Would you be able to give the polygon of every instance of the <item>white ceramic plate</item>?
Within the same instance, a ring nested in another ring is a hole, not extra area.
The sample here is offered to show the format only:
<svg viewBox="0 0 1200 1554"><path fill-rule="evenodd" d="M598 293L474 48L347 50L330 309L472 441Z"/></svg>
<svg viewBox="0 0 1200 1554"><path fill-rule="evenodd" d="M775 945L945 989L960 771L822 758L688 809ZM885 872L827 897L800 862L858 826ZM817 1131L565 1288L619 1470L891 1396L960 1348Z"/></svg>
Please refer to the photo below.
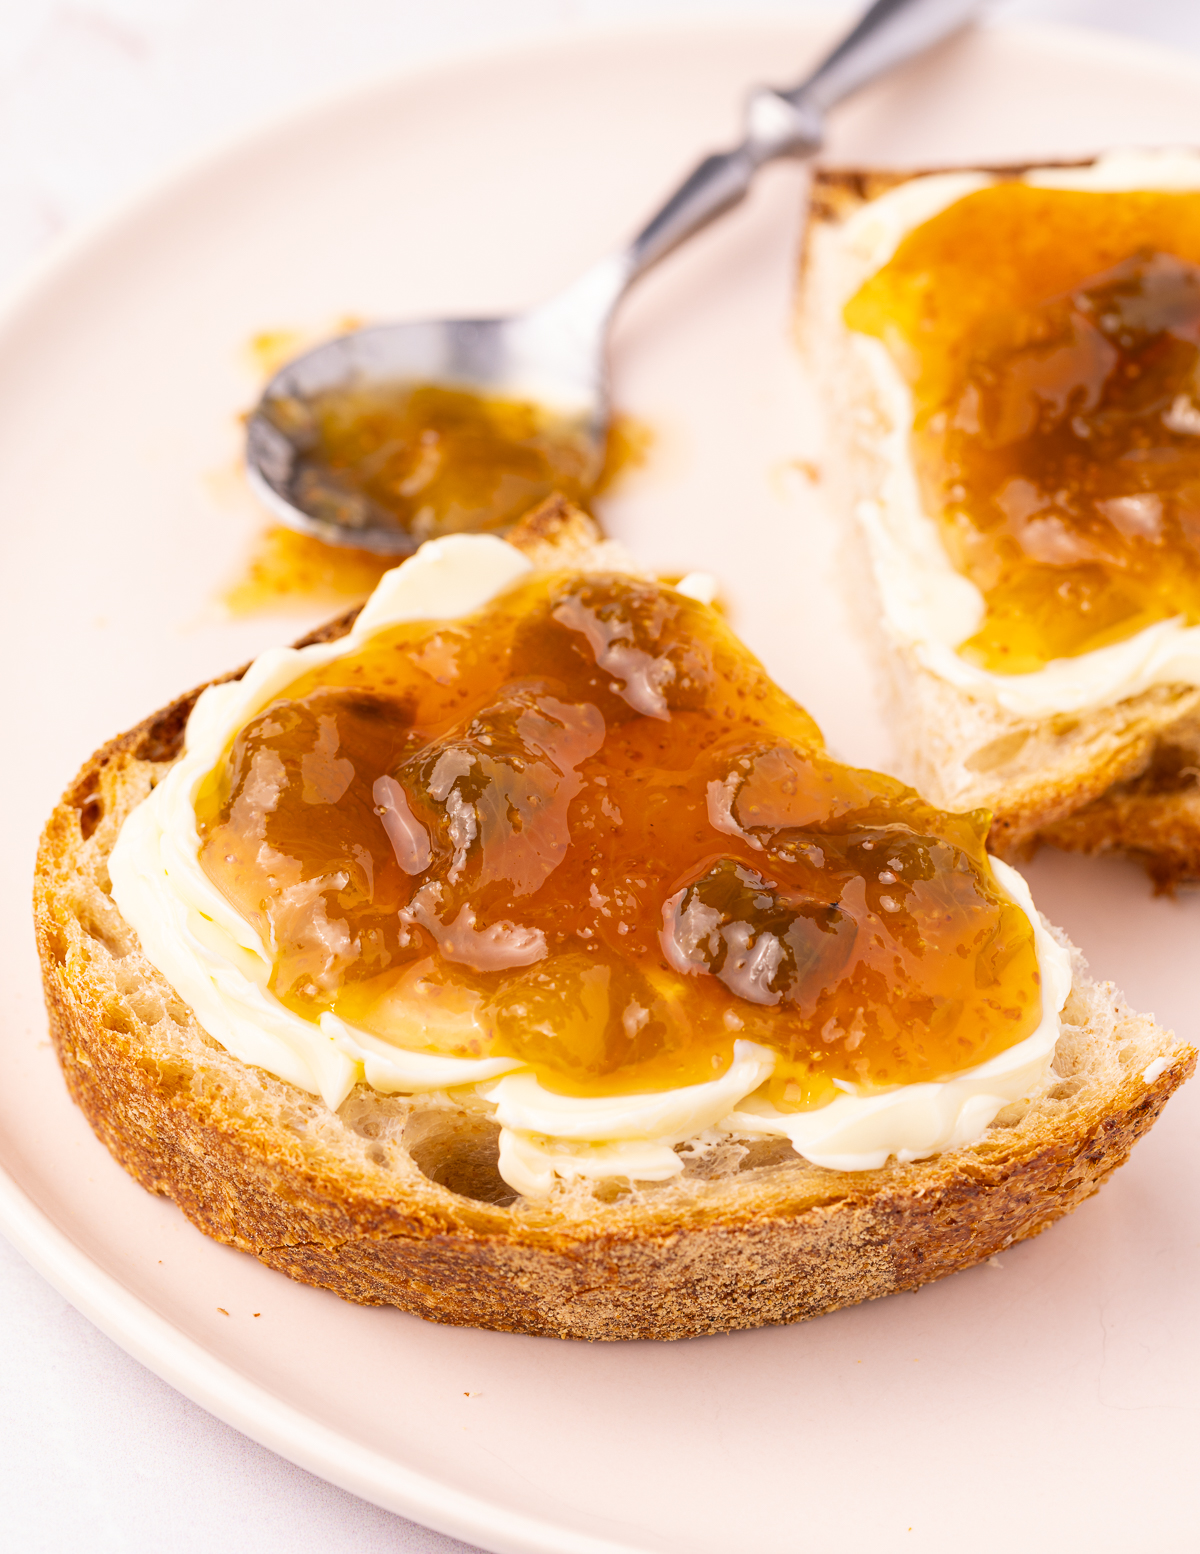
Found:
<svg viewBox="0 0 1200 1554"><path fill-rule="evenodd" d="M742 87L796 76L817 47L817 31L762 26L629 34L486 59L373 87L284 123L191 170L63 254L11 306L0 327L0 511L3 515L5 801L0 939L7 948L0 1095L0 1219L7 1234L68 1297L126 1348L193 1398L285 1456L381 1504L494 1550L576 1554L938 1550L1183 1548L1193 1527L1194 1412L1200 1374L1196 1085L1184 1094L1103 1195L1045 1237L945 1283L808 1324L673 1345L578 1345L438 1327L298 1286L202 1236L122 1175L67 1100L46 1037L26 905L39 822L88 750L159 704L297 627L274 619L223 624L210 601L245 549L255 520L236 491L237 413L254 394L244 343L265 327L326 328L346 312L373 318L505 308L544 296L629 231L698 150L732 138ZM766 172L750 204L652 275L622 317L613 358L620 402L660 431L656 461L610 504L610 526L653 565L710 568L723 577L743 634L852 760L887 760L865 664L843 620L829 521L796 461L821 451L786 336L802 173L780 167ZM1200 139L1200 68L1138 45L1052 31L973 34L856 103L837 120L837 157L903 163L1068 155L1118 143ZM1038 898L1139 1005L1196 1037L1194 974L1199 901L1155 901L1131 868L1048 857L1031 870Z"/></svg>

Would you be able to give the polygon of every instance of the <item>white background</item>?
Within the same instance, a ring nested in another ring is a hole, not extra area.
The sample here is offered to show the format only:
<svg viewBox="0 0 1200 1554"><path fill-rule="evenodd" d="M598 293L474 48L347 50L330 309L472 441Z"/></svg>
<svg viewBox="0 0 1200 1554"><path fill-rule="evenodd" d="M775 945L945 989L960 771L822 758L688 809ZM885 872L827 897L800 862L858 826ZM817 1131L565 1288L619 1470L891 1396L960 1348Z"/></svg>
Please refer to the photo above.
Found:
<svg viewBox="0 0 1200 1554"><path fill-rule="evenodd" d="M499 45L567 37L632 21L724 15L790 15L838 8L821 0L765 0L741 5L719 0L73 0L0 0L0 285L12 282L53 243L179 160L305 99L369 75ZM465 1546L377 1509L300 1471L209 1416L130 1359L91 1326L0 1240L0 1442L0 1543L15 1551L146 1551L255 1550L257 1554L465 1550ZM1200 52L1200 4L1187 0L1001 0L1001 14L1098 26Z"/></svg>

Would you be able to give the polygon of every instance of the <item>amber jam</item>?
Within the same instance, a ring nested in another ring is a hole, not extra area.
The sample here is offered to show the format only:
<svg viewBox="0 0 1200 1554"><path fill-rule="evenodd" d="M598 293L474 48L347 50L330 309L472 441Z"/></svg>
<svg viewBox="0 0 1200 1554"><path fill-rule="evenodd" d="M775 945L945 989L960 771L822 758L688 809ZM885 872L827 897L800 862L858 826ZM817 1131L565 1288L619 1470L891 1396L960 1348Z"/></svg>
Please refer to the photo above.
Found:
<svg viewBox="0 0 1200 1554"><path fill-rule="evenodd" d="M850 327L882 338L915 392L913 456L926 509L939 517L953 563L978 585L987 603L984 624L959 652L991 671L1020 673L1119 641L1160 619L1200 620L1200 193L1104 193L1044 189L1003 181L962 199L909 234L845 309Z"/></svg>
<svg viewBox="0 0 1200 1554"><path fill-rule="evenodd" d="M345 608L347 604L367 598L384 574L396 564L397 557L353 547L329 545L315 536L280 526L269 526L258 536L242 573L225 591L221 601L231 614L240 616L288 606L298 600Z"/></svg>
<svg viewBox="0 0 1200 1554"><path fill-rule="evenodd" d="M203 868L261 934L276 960L271 986L287 1006L309 1019L326 1010L400 1043L473 1055L518 1055L560 1093L629 1093L703 1081L726 1070L737 1037L757 1040L780 1054L771 1094L782 1107L817 1106L837 1095L836 1080L879 1087L937 1078L985 1060L1032 1032L1040 1016L1039 975L1029 920L998 888L984 849L988 813L944 814L894 779L833 761L809 715L775 685L714 611L657 582L562 572L524 580L471 618L396 626L294 684L244 728L198 798Z"/></svg>
<svg viewBox="0 0 1200 1554"><path fill-rule="evenodd" d="M370 386L327 393L303 404L283 400L272 413L300 449L291 488L292 499L302 510L351 530L366 527L392 528L415 544L453 532L503 532L533 506L556 490L582 505L596 488L601 471L590 440L573 424L533 403L494 398L429 384Z"/></svg>

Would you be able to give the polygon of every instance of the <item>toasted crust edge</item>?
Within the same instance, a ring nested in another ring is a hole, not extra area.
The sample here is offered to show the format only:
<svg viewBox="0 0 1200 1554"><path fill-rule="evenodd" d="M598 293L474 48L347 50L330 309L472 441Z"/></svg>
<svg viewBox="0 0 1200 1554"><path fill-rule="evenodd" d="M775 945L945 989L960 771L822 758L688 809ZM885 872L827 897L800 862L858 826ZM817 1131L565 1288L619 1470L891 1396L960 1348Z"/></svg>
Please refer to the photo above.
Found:
<svg viewBox="0 0 1200 1554"><path fill-rule="evenodd" d="M959 1158L948 1172L936 1162L895 1189L845 1186L839 1199L799 1211L671 1230L565 1233L550 1240L483 1232L344 1191L342 1184L270 1156L255 1142L216 1124L138 1062L137 1053L77 1000L55 963L44 918L37 925L51 1033L70 1093L114 1158L147 1190L170 1198L199 1230L298 1280L365 1304L388 1304L437 1322L575 1339L672 1339L799 1320L940 1279L1040 1233L1096 1192L1158 1118L1170 1095L1195 1070L1195 1054L1187 1049L1149 1086L1129 1079L1085 1133L996 1161Z"/></svg>

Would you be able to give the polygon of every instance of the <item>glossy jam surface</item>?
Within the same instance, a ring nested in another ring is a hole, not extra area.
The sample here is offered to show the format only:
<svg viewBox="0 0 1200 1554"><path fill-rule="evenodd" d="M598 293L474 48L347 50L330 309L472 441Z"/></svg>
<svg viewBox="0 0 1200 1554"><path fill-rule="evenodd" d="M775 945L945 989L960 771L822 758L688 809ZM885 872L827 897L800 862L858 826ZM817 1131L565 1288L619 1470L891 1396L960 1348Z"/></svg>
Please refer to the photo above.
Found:
<svg viewBox="0 0 1200 1554"><path fill-rule="evenodd" d="M1200 621L1200 193L1099 193L1043 189L1007 181L969 195L911 233L845 309L850 327L882 337L915 392L913 454L926 510L938 516L953 562L982 590L987 606L983 626L959 651L991 671L1020 673L1127 638L1157 620Z"/></svg>
<svg viewBox="0 0 1200 1554"><path fill-rule="evenodd" d="M243 569L221 597L227 612L238 617L288 607L299 601L337 608L367 599L386 571L396 564L396 558L354 547L329 545L313 535L272 524L258 535Z"/></svg>
<svg viewBox="0 0 1200 1554"><path fill-rule="evenodd" d="M275 957L273 991L309 1019L327 1010L401 1044L471 1055L516 1054L565 1094L630 1093L698 1082L725 1071L737 1037L759 1041L781 1054L770 1092L782 1107L816 1106L836 1096L836 1080L878 1087L937 1078L987 1059L1032 1032L1041 1009L1031 925L997 887L984 851L988 814L942 814L895 780L834 762L808 714L772 683L715 612L663 585L616 575L533 575L470 618L397 626L295 683L242 731L197 798L204 869L261 934Z"/></svg>
<svg viewBox="0 0 1200 1554"><path fill-rule="evenodd" d="M503 532L534 505L556 491L582 505L595 488L600 472L588 441L575 427L532 403L510 401L427 384L366 387L322 395L302 406L285 400L273 412L301 449L292 483L292 500L304 511L352 530L366 526L393 528L416 544L437 536L457 532Z"/></svg>

